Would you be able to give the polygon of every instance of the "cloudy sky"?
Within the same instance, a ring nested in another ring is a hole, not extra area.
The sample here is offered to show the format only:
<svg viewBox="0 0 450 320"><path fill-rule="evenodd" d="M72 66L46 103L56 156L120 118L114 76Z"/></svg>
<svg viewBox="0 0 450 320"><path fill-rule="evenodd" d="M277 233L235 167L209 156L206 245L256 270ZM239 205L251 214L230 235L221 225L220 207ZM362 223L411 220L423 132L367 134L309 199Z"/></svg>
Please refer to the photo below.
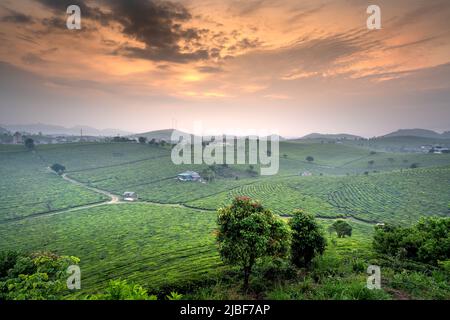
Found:
<svg viewBox="0 0 450 320"><path fill-rule="evenodd" d="M345 132L369 136L377 135L401 128L427 128L439 131L450 130L450 2L446 0L301 0L184 0L178 1L122 0L1 0L0 5L0 124L34 123L38 122L68 126L87 125L99 128L115 128L136 132L173 127L192 132L195 121L201 121L204 128L230 132L249 129L274 131L287 136L297 136L312 132L340 133ZM80 5L82 17L82 30L68 30L66 26L66 8L72 4ZM366 26L368 4L377 4L381 7L382 30L368 30Z"/></svg>

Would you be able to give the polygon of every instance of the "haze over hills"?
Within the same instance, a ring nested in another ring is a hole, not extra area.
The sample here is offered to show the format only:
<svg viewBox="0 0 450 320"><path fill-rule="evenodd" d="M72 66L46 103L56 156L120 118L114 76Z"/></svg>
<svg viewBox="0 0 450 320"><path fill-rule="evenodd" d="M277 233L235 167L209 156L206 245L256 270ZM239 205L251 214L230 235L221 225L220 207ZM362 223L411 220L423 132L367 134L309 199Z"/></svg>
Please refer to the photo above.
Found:
<svg viewBox="0 0 450 320"><path fill-rule="evenodd" d="M84 136L108 136L125 135L129 135L133 133L118 129L97 129L92 127L86 126L75 126L68 128L63 126L55 125L51 125L39 123L35 124L15 125L2 125L2 127L12 132L25 132L33 134L37 134L41 132L42 134L53 135L75 135L77 136L81 134L81 129Z"/></svg>
<svg viewBox="0 0 450 320"><path fill-rule="evenodd" d="M337 140L344 139L353 140L362 139L363 137L355 135L342 133L340 134L326 134L316 133L312 133L299 138L302 139L328 139Z"/></svg>
<svg viewBox="0 0 450 320"><path fill-rule="evenodd" d="M441 139L450 138L450 131L447 131L441 134L434 131L433 130L421 129L415 128L417 129L400 129L394 132L387 134L381 137L401 137L401 136L405 137L409 136L425 138Z"/></svg>
<svg viewBox="0 0 450 320"><path fill-rule="evenodd" d="M152 139L159 140L171 141L172 134L174 131L180 134L191 134L177 129L167 129L150 131L137 134L119 129L99 129L92 127L79 125L71 127L66 127L58 125L52 125L40 123L34 124L0 125L0 134L13 133L17 131L31 134L58 135L79 136L82 132L84 136L128 136L133 138L142 137L146 137L148 141ZM414 128L416 129L402 129L377 137L377 139L401 137L412 137L432 139L450 139L450 131L446 131L442 133L427 129ZM286 138L278 135L280 141L287 140L304 140L313 139L336 140L359 140L365 138L354 134L344 133L335 134L317 133L312 133L301 137L292 137Z"/></svg>

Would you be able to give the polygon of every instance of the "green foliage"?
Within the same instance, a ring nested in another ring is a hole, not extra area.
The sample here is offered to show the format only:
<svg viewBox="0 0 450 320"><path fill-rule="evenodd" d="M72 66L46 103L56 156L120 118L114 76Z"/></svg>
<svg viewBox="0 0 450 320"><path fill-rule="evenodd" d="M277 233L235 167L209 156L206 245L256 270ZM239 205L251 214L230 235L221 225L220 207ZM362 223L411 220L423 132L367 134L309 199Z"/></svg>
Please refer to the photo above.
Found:
<svg viewBox="0 0 450 320"><path fill-rule="evenodd" d="M66 291L66 280L67 276L66 271L68 266L79 263L79 259L75 257L62 256L62 257L56 255L48 252L43 252L30 255L17 255L14 265L8 271L8 276L0 280L0 299L11 300L50 300L61 299Z"/></svg>
<svg viewBox="0 0 450 320"><path fill-rule="evenodd" d="M406 259L434 265L438 265L438 261L444 261L450 259L450 218L442 218L430 217L428 218L421 218L418 223L410 227L398 227L389 225L381 226L377 226L373 241L373 247L378 254L393 256L399 259Z"/></svg>
<svg viewBox="0 0 450 320"><path fill-rule="evenodd" d="M307 156L306 159L306 161L311 162L315 161L314 160L314 157L310 156Z"/></svg>
<svg viewBox="0 0 450 320"><path fill-rule="evenodd" d="M92 300L157 300L157 297L154 295L149 295L145 289L141 286L136 284L130 284L125 280L117 279L119 280L111 280L104 293L93 295L88 296L87 299Z"/></svg>
<svg viewBox="0 0 450 320"><path fill-rule="evenodd" d="M284 257L287 253L287 247L290 235L286 224L282 221L276 218L270 211L263 208L259 203L251 201L249 197L236 197L232 204L227 207L219 209L218 214L218 224L219 228L217 236L219 247L219 253L224 262L232 265L236 265L242 268L244 275L244 288L248 289L249 279L253 267L258 259L266 256L279 257Z"/></svg>
<svg viewBox="0 0 450 320"><path fill-rule="evenodd" d="M183 295L173 291L168 295L165 297L169 300L181 300L183 297Z"/></svg>
<svg viewBox="0 0 450 320"><path fill-rule="evenodd" d="M337 220L329 227L329 231L332 232L336 232L336 233L339 238L343 238L346 236L347 236L351 237L352 233L352 228L350 224L343 220Z"/></svg>
<svg viewBox="0 0 450 320"><path fill-rule="evenodd" d="M326 240L323 235L321 228L312 215L308 214L301 210L298 210L294 212L292 219L289 222L292 232L291 255L292 262L299 267L305 267L309 266L315 256L323 254L326 246Z"/></svg>
<svg viewBox="0 0 450 320"><path fill-rule="evenodd" d="M19 252L8 250L10 251L0 251L0 279L7 276L10 269L12 269L15 265L19 256Z"/></svg>
<svg viewBox="0 0 450 320"><path fill-rule="evenodd" d="M395 289L404 291L414 299L429 299L450 300L450 273L441 273L435 272L430 276L420 272L403 270L405 271L394 274L389 284L391 286Z"/></svg>

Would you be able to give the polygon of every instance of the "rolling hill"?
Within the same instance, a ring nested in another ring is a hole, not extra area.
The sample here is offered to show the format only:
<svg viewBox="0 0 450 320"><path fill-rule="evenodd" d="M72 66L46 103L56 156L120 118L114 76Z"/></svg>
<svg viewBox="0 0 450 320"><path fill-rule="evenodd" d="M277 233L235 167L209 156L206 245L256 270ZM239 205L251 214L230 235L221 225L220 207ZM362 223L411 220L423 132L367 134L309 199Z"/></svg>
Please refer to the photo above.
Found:
<svg viewBox="0 0 450 320"><path fill-rule="evenodd" d="M441 139L448 138L450 137L450 132L445 132L442 134L440 134L432 130L423 129L419 129L415 128L417 129L401 129L383 136L381 137L400 137L411 136L425 138Z"/></svg>
<svg viewBox="0 0 450 320"><path fill-rule="evenodd" d="M181 135L189 135L189 133L174 129L166 129L162 130L159 130L142 133L133 135L130 137L136 138L141 137L145 137L149 141L153 139L158 140L156 141L161 141L163 140L167 142L172 141L172 136L174 132Z"/></svg>
<svg viewBox="0 0 450 320"><path fill-rule="evenodd" d="M306 135L299 139L320 139L339 140L346 140L344 139L351 140L355 140L362 139L362 137L356 135L348 134L342 133L344 134L326 134L316 133L313 133Z"/></svg>

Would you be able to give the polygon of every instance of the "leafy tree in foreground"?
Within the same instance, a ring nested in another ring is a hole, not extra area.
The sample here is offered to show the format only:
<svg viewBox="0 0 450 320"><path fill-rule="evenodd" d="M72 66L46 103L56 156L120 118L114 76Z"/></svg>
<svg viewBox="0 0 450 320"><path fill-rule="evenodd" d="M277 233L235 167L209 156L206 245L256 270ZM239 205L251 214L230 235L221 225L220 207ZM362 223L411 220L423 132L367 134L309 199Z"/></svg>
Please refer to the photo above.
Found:
<svg viewBox="0 0 450 320"><path fill-rule="evenodd" d="M223 261L228 264L241 266L244 276L244 289L247 290L249 285L249 280L253 267L259 258L266 257L283 257L287 255L290 235L289 229L285 223L281 220L276 218L271 211L265 209L258 203L253 201L247 197L236 197L230 206L218 210L218 224L219 228L217 236L219 247L219 252Z"/></svg>
<svg viewBox="0 0 450 320"><path fill-rule="evenodd" d="M4 254L0 254L2 258L1 266L2 272L0 279L0 300L48 300L61 299L67 288L66 281L68 276L66 272L68 266L80 263L77 257L59 256L46 252L29 255L14 254L8 253Z"/></svg>
<svg viewBox="0 0 450 320"><path fill-rule="evenodd" d="M346 236L347 236L351 237L352 233L352 229L351 225L347 222L343 220L337 220L330 226L329 231L332 232L336 232L338 238L343 238Z"/></svg>
<svg viewBox="0 0 450 320"><path fill-rule="evenodd" d="M322 231L320 227L313 216L301 210L295 210L293 217L289 222L292 231L291 258L292 262L299 267L308 267L315 256L323 254L326 246L326 240L323 235Z"/></svg>

